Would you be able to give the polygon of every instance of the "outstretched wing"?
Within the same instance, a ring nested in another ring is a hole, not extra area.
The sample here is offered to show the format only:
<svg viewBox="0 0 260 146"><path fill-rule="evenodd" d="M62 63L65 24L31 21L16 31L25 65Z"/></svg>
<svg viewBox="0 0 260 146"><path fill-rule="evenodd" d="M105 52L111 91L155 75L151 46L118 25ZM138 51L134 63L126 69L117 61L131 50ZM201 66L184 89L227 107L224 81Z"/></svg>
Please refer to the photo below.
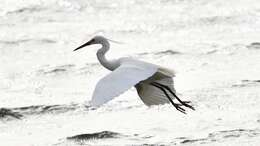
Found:
<svg viewBox="0 0 260 146"><path fill-rule="evenodd" d="M140 61L127 59L123 59L119 61L121 61L121 65L115 70L106 76L101 79L97 84L93 94L92 101L91 101L94 106L97 106L105 103L111 100L115 97L120 95L121 94L141 81L146 79L150 77L157 71L158 67L158 66L148 63Z"/></svg>

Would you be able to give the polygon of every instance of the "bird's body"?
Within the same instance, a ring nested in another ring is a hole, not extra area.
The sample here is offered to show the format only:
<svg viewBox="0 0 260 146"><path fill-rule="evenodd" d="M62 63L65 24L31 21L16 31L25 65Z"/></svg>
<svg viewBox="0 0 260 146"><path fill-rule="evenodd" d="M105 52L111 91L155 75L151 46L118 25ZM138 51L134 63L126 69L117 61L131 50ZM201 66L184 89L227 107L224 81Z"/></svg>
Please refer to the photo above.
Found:
<svg viewBox="0 0 260 146"><path fill-rule="evenodd" d="M100 44L103 46L97 52L97 57L100 63L107 69L112 71L111 73L104 77L98 82L94 91L93 96L91 101L92 105L97 106L101 105L111 100L115 97L118 96L129 89L134 86L137 90L138 95L141 99L147 106L163 104L171 102L177 110L185 113L185 110L180 106L185 106L190 108L194 110L194 108L188 104L190 102L183 102L177 97L175 92L173 78L175 75L174 71L157 65L142 61L129 58L121 58L117 60L107 60L105 56L106 52L108 51L110 46L108 41L109 40L101 36L97 36L92 39L74 50L75 51L86 46L93 44ZM170 94L180 102L180 104L174 103Z"/></svg>
<svg viewBox="0 0 260 146"><path fill-rule="evenodd" d="M139 96L144 103L145 104L149 106L151 105L155 105L169 103L169 101L164 93L158 88L150 84L154 82L160 83L166 85L171 88L171 89L174 93L176 92L174 88L173 79L171 79L175 76L173 71L160 67L158 67L157 71L150 77L149 78L142 81L135 85L135 87Z"/></svg>

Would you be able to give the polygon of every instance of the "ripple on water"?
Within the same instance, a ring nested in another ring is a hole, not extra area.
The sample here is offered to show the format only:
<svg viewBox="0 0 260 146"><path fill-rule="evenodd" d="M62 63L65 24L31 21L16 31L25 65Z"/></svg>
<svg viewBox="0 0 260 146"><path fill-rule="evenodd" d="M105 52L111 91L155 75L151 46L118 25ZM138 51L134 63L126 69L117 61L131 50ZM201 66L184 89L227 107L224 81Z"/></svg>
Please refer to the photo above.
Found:
<svg viewBox="0 0 260 146"><path fill-rule="evenodd" d="M34 115L55 114L59 114L77 110L79 109L83 109L85 111L93 110L95 109L87 105L73 104L68 105L64 104L65 105L35 105L22 107L6 108L0 108L0 119L3 119L12 120L26 118L27 116Z"/></svg>
<svg viewBox="0 0 260 146"><path fill-rule="evenodd" d="M26 39L10 40L0 40L0 44L9 45L19 45L25 43L33 42L34 43L51 44L56 43L56 41L48 38L42 38L38 39Z"/></svg>
<svg viewBox="0 0 260 146"><path fill-rule="evenodd" d="M74 69L75 65L73 64L68 64L64 65L52 67L46 66L48 67L44 67L36 72L40 73L38 74L48 75L52 75L56 74L54 75L58 74L67 73L68 71L72 71Z"/></svg>
<svg viewBox="0 0 260 146"><path fill-rule="evenodd" d="M10 109L4 108L0 108L0 119L8 120L15 119L21 119L23 116L17 112L15 112Z"/></svg>
<svg viewBox="0 0 260 146"><path fill-rule="evenodd" d="M227 130L219 131L211 133L209 133L207 137L203 138L194 139L190 139L186 138L179 143L183 144L196 144L194 143L204 144L219 141L228 140L241 137L255 137L260 135L260 129L235 129L233 130Z"/></svg>
<svg viewBox="0 0 260 146"><path fill-rule="evenodd" d="M68 140L72 140L79 141L86 140L101 139L116 138L125 137L125 135L115 132L109 131L101 131L103 132L98 132L92 133L82 134L69 137L67 137Z"/></svg>
<svg viewBox="0 0 260 146"><path fill-rule="evenodd" d="M27 13L31 13L38 12L44 10L44 8L37 6L31 6L29 7L25 7L10 11L9 11L5 14L16 14Z"/></svg>
<svg viewBox="0 0 260 146"><path fill-rule="evenodd" d="M247 48L250 49L260 49L260 42L252 42L251 44L247 45Z"/></svg>
<svg viewBox="0 0 260 146"><path fill-rule="evenodd" d="M233 87L244 87L255 86L260 85L260 80L242 80L239 84L235 84L231 86Z"/></svg>
<svg viewBox="0 0 260 146"><path fill-rule="evenodd" d="M181 53L176 51L170 50L166 50L162 51L150 52L140 53L136 55L141 56L151 55L151 54L155 56L161 56L164 55L162 56L167 55L169 56L174 55L181 54Z"/></svg>

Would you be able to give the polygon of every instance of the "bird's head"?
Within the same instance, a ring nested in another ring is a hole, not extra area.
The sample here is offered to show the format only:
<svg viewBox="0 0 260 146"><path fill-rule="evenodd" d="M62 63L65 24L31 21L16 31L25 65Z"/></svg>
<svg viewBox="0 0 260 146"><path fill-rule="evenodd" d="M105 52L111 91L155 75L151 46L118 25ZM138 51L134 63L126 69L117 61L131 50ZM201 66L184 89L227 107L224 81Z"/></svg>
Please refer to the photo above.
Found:
<svg viewBox="0 0 260 146"><path fill-rule="evenodd" d="M101 36L95 36L95 37L89 40L89 41L82 45L73 50L74 51L78 50L86 46L87 46L95 44L102 44L103 42L107 42L107 39L105 37Z"/></svg>

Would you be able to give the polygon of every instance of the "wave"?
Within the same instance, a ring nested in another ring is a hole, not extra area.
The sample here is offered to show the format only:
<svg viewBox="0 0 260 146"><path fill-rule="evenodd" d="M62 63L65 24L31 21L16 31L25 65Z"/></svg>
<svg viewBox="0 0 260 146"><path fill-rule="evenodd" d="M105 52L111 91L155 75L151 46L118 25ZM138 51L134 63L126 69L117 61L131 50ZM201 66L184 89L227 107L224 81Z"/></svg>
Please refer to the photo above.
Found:
<svg viewBox="0 0 260 146"><path fill-rule="evenodd" d="M25 43L30 41L30 39L22 39L20 40L11 41L5 40L7 41L3 40L0 40L0 44L11 45L18 45L22 43Z"/></svg>
<svg viewBox="0 0 260 146"><path fill-rule="evenodd" d="M68 105L64 104L65 105L35 105L22 107L8 108L0 108L0 119L6 119L10 120L21 119L26 118L26 116L34 115L53 114L59 114L77 110L84 108L82 109L87 110L93 110L95 109L87 105L77 104L72 104Z"/></svg>
<svg viewBox="0 0 260 146"><path fill-rule="evenodd" d="M203 17L198 19L199 22L206 25L211 25L224 23L228 24L239 23L240 20L241 22L240 18L241 20L241 16L211 16L207 17Z"/></svg>
<svg viewBox="0 0 260 146"><path fill-rule="evenodd" d="M183 138L181 139L185 139L180 142L182 144L208 144L212 142L216 142L221 140L221 141L230 139L234 138L245 137L249 138L250 137L255 137L260 135L260 129L235 129L233 130L227 130L219 131L211 133L209 133L207 137L203 138L193 139Z"/></svg>
<svg viewBox="0 0 260 146"><path fill-rule="evenodd" d="M171 50L165 50L163 51L150 52L140 53L136 55L139 56L143 56L152 55L156 56L169 55L169 56L178 54L182 54L183 53Z"/></svg>
<svg viewBox="0 0 260 146"><path fill-rule="evenodd" d="M246 138L256 137L260 135L260 129L233 129L229 130L226 130L213 132L208 134L208 136L201 138L195 138L181 137L173 138L173 140L166 144L167 143L145 143L139 145L167 145L193 144L191 145L198 144L208 144L220 141L230 140L243 137ZM65 138L74 142L80 142L81 144L85 144L89 141L95 140L114 139L120 139L125 138L131 141L131 140L138 141L143 141L147 139L153 138L153 136L142 136L138 134L131 134L129 135L111 131L100 131L102 132L89 133L76 135L74 136L69 137ZM139 144L136 144L134 145L138 145Z"/></svg>
<svg viewBox="0 0 260 146"><path fill-rule="evenodd" d="M9 11L5 14L11 14L26 13L30 13L30 14L34 12L38 12L43 10L45 9L39 6L31 6L29 7L25 7L10 11Z"/></svg>
<svg viewBox="0 0 260 146"><path fill-rule="evenodd" d="M42 68L36 71L38 75L58 75L71 73L82 74L89 74L94 72L94 69L92 68L101 68L102 66L98 63L88 63L81 67L78 67L74 64L68 64L56 66L53 67L48 65L42 66Z"/></svg>
<svg viewBox="0 0 260 146"><path fill-rule="evenodd" d="M250 49L260 49L260 42L252 42L251 44L247 45L247 48Z"/></svg>
<svg viewBox="0 0 260 146"><path fill-rule="evenodd" d="M46 75L51 74L57 74L66 72L73 69L75 66L74 64L65 64L67 65L62 65L53 67L45 66L41 69L37 71L38 74L42 74Z"/></svg>
<svg viewBox="0 0 260 146"><path fill-rule="evenodd" d="M4 108L0 108L0 119L5 119L9 120L14 119L21 119L23 116L17 112L15 112L10 109Z"/></svg>
<svg viewBox="0 0 260 146"><path fill-rule="evenodd" d="M21 113L23 115L43 114L50 113L64 113L66 112L75 110L79 108L81 106L77 104L72 104L70 105L36 105L23 107L13 108L10 110Z"/></svg>
<svg viewBox="0 0 260 146"><path fill-rule="evenodd" d="M241 44L235 43L230 45L224 46L218 46L214 44L209 46L208 48L214 48L210 50L204 53L204 54L208 55L215 54L219 54L232 55L240 53L244 51L248 51L249 48L251 50L256 49L260 49L260 42L254 42L248 45L249 44Z"/></svg>
<svg viewBox="0 0 260 146"><path fill-rule="evenodd" d="M37 43L41 43L50 44L57 43L56 41L48 38L43 38L39 39L22 39L10 41L8 40L0 40L0 44L9 45L19 45L25 43L32 42Z"/></svg>
<svg viewBox="0 0 260 146"><path fill-rule="evenodd" d="M233 87L242 87L255 86L260 85L260 80L242 80L239 84L235 84L231 86Z"/></svg>
<svg viewBox="0 0 260 146"><path fill-rule="evenodd" d="M98 132L92 133L82 134L69 137L66 138L69 140L73 140L77 141L88 140L97 139L101 139L116 138L124 137L127 136L116 132L108 131L101 131L103 132Z"/></svg>

